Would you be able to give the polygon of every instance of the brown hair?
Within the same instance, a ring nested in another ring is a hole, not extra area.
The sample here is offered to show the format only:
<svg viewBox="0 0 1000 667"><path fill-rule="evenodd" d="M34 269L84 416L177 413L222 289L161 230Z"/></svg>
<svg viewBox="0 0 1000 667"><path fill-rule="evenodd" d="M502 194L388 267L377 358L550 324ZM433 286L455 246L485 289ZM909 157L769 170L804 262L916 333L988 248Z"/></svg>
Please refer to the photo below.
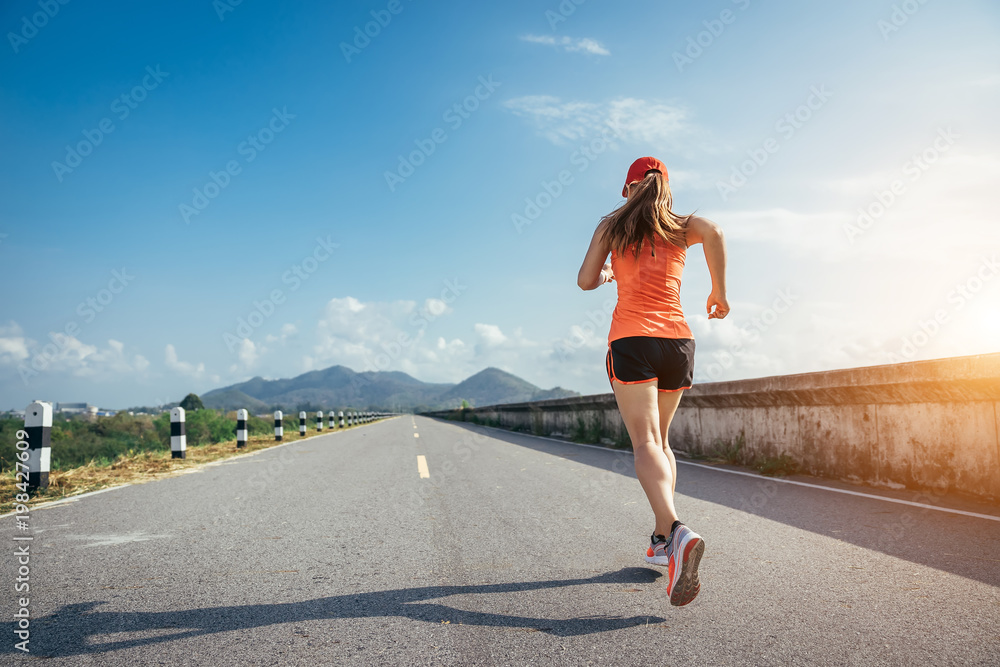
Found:
<svg viewBox="0 0 1000 667"><path fill-rule="evenodd" d="M677 215L671 210L672 202L672 194L669 185L659 171L649 170L643 180L633 185L637 189L622 206L602 218L607 224L602 239L622 257L630 246L634 246L634 255L637 259L646 239L656 236L681 248L687 248L685 228L693 213L686 216Z"/></svg>

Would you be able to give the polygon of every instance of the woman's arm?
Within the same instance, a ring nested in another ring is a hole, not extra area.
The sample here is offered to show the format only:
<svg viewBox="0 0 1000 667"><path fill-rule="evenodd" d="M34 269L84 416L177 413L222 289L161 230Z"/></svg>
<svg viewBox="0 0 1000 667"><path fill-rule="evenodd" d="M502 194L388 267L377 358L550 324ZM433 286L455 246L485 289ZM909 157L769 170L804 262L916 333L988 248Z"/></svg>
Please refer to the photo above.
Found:
<svg viewBox="0 0 1000 667"><path fill-rule="evenodd" d="M578 286L584 290L591 290L595 289L605 282L602 271L610 281L612 277L610 267L605 268L605 263L610 252L610 248L606 244L603 238L607 222L603 220L597 227L578 275Z"/></svg>
<svg viewBox="0 0 1000 667"><path fill-rule="evenodd" d="M705 256L712 281L712 290L707 302L707 310L709 319L726 317L730 310L726 296L726 250L724 237L721 229L712 221L693 215L688 222L687 231L688 246L703 243Z"/></svg>

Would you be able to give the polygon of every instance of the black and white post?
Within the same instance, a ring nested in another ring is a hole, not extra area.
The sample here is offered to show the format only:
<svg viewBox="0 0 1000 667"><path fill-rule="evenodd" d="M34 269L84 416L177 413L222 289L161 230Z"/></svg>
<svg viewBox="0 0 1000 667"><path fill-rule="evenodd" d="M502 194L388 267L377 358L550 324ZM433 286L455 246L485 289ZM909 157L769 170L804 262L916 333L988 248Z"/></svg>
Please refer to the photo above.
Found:
<svg viewBox="0 0 1000 667"><path fill-rule="evenodd" d="M324 416L322 411L317 411L316 419L317 421L317 431L322 432L324 424L323 423L323 416Z"/></svg>
<svg viewBox="0 0 1000 667"><path fill-rule="evenodd" d="M340 410L339 415L339 427L344 429L345 425L345 421L344 412Z"/></svg>
<svg viewBox="0 0 1000 667"><path fill-rule="evenodd" d="M245 409L239 409L237 412L237 421L236 430L237 448L244 448L247 443L247 429L248 411Z"/></svg>
<svg viewBox="0 0 1000 667"><path fill-rule="evenodd" d="M328 414L328 427L330 430L334 430L336 426L335 421L335 416L334 411L330 410Z"/></svg>
<svg viewBox="0 0 1000 667"><path fill-rule="evenodd" d="M306 422L307 416L306 411L300 411L299 416L299 433L301 437L305 437L307 432Z"/></svg>
<svg viewBox="0 0 1000 667"><path fill-rule="evenodd" d="M283 412L279 410L274 412L274 433L275 441L279 442L283 440Z"/></svg>
<svg viewBox="0 0 1000 667"><path fill-rule="evenodd" d="M180 407L175 407L170 411L171 431L171 446L172 458L186 458L185 410Z"/></svg>
<svg viewBox="0 0 1000 667"><path fill-rule="evenodd" d="M52 408L51 402L35 401L26 408L24 424L27 435L28 453L28 492L49 486L49 478L51 451L50 444L51 440Z"/></svg>

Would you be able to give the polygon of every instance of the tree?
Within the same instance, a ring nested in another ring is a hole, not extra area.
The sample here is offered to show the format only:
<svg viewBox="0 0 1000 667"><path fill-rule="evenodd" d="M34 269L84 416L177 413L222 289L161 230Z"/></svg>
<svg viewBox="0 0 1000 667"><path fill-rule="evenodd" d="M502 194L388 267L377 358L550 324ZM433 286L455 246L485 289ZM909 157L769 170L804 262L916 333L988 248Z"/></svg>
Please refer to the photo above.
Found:
<svg viewBox="0 0 1000 667"><path fill-rule="evenodd" d="M190 393L180 402L180 407L187 411L196 411L205 409L202 401L195 393Z"/></svg>

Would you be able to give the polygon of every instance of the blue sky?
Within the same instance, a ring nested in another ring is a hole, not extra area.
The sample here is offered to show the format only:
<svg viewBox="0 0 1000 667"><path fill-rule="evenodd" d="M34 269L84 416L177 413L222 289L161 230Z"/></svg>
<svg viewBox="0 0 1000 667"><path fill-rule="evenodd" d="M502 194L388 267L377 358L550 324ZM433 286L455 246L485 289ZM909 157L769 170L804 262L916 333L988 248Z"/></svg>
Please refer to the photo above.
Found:
<svg viewBox="0 0 1000 667"><path fill-rule="evenodd" d="M700 248L689 252L681 298L698 343L696 381L702 382L999 351L1000 232L993 195L1000 175L1000 7L985 0L848 1L832 6L787 1L645 2L264 2L81 3L7 1L0 10L0 171L0 408L23 408L30 400L85 401L111 408L166 402L259 375L276 379L339 363L360 370L402 370L424 381L456 382L488 366L498 366L545 388L560 385L588 394L609 391L603 363L613 286L586 293L575 287L576 273L598 219L618 205L624 174L633 158L654 154L669 166L677 212L696 211L722 225L728 241L730 318L720 322L703 317L710 283Z"/></svg>

